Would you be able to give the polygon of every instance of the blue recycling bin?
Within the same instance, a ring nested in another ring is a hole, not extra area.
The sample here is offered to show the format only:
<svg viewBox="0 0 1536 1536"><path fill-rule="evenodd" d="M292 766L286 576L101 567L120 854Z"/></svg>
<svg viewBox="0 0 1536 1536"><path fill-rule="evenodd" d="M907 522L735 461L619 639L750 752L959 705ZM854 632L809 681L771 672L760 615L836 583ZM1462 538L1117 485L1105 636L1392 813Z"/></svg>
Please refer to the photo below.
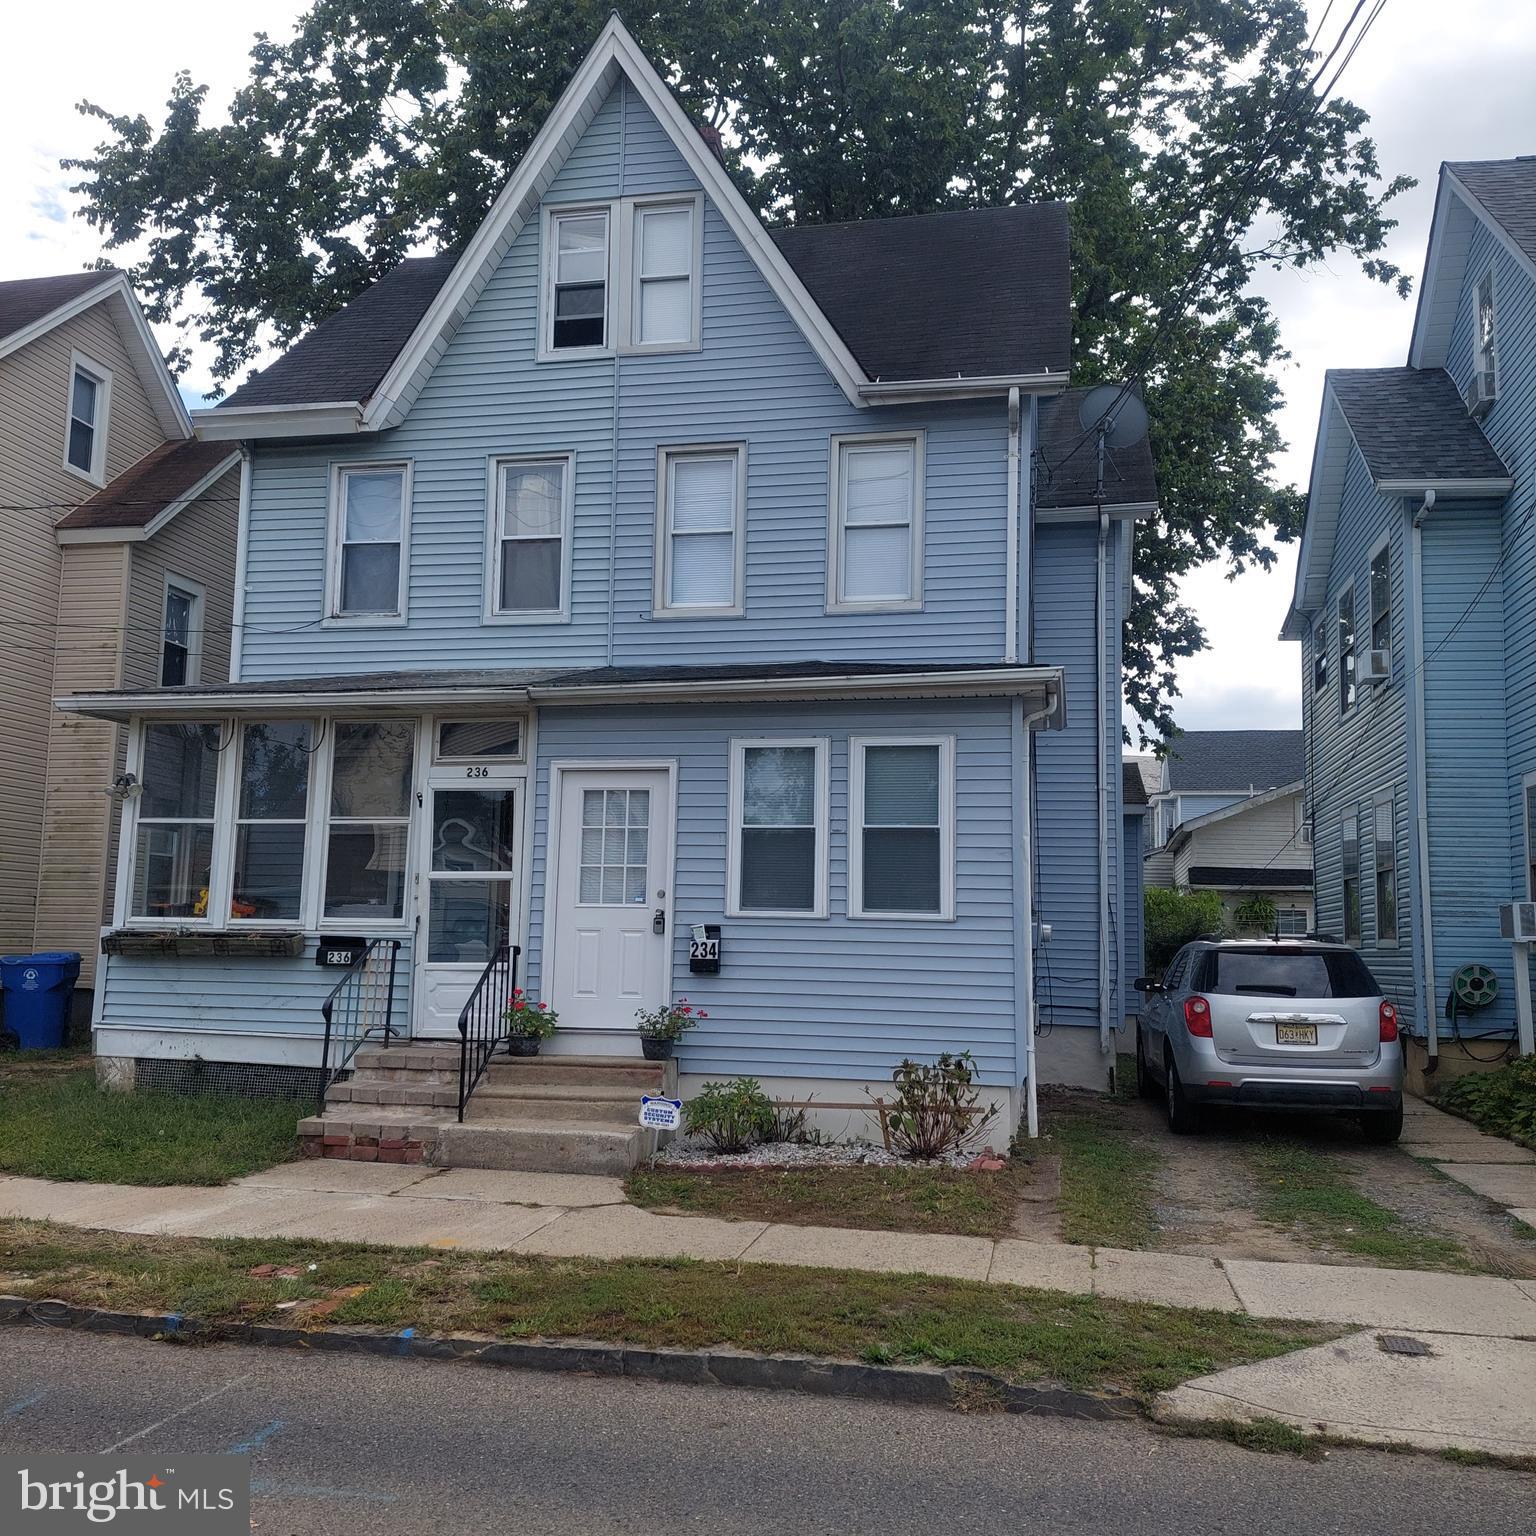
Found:
<svg viewBox="0 0 1536 1536"><path fill-rule="evenodd" d="M49 952L23 956L0 956L0 985L4 992L4 1027L18 1036L20 1049L57 1049L65 1043L71 1000L81 967L81 955L74 952Z"/></svg>

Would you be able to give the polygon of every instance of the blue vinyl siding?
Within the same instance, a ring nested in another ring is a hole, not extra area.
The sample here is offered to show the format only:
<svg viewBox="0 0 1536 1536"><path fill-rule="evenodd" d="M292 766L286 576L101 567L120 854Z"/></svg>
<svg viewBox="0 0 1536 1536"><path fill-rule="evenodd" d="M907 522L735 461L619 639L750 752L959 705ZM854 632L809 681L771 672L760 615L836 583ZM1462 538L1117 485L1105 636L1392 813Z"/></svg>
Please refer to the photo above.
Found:
<svg viewBox="0 0 1536 1536"><path fill-rule="evenodd" d="M679 765L671 989L708 1009L710 1020L688 1035L679 1053L682 1070L692 1073L885 1078L905 1054L930 1060L939 1050L972 1051L988 1084L1015 1084L1015 928L1011 830L1015 780L1023 768L1013 762L1012 706L1003 701L948 701L922 705L830 704L723 708L544 710L539 717L536 818L529 925L528 987L540 988L549 815L549 764L554 761L671 760ZM955 736L955 920L927 923L848 918L848 736L885 733ZM725 918L728 739L769 734L820 735L830 738L830 914L826 919ZM688 973L687 930L694 922L722 923L722 972L713 978Z"/></svg>

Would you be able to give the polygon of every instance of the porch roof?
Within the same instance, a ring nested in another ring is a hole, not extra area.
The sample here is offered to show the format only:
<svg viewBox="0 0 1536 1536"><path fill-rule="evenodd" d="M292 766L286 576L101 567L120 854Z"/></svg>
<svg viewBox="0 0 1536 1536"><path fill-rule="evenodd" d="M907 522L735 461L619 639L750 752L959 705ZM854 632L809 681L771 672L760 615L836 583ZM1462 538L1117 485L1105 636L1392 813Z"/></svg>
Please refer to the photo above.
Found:
<svg viewBox="0 0 1536 1536"><path fill-rule="evenodd" d="M54 702L61 711L118 721L139 717L206 718L233 715L290 715L336 710L385 709L401 713L429 709L651 703L697 704L752 700L1019 696L1046 712L1039 723L1055 730L1065 725L1065 688L1062 668L1001 663L888 663L879 665L826 661L801 663L563 668L507 668L392 671L65 695Z"/></svg>

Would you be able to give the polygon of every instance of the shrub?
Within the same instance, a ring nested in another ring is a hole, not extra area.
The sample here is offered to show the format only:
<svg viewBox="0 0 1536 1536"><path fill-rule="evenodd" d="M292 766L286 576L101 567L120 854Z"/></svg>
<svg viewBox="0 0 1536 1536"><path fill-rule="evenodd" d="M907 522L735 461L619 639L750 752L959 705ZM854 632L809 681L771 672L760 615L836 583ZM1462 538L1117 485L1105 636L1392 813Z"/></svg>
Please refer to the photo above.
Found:
<svg viewBox="0 0 1536 1536"><path fill-rule="evenodd" d="M959 1150L985 1127L993 1112L983 1108L974 1085L974 1060L968 1052L955 1056L945 1052L931 1065L904 1059L893 1073L894 1102L881 1108L882 1131L888 1148L912 1159L930 1159Z"/></svg>
<svg viewBox="0 0 1536 1536"><path fill-rule="evenodd" d="M746 1151L753 1143L769 1140L775 1132L775 1115L773 1105L755 1078L738 1078L720 1083L707 1083L684 1107L684 1128L687 1134L701 1136L719 1153L738 1153Z"/></svg>
<svg viewBox="0 0 1536 1536"><path fill-rule="evenodd" d="M1158 975L1165 967L1180 947L1206 933L1221 931L1225 925L1220 896L1214 891L1181 891L1153 888L1144 892L1146 966L1150 975Z"/></svg>
<svg viewBox="0 0 1536 1536"><path fill-rule="evenodd" d="M1450 1083L1437 1096L1437 1102L1443 1107L1469 1119L1483 1130L1536 1146L1536 1057L1524 1057L1488 1073L1467 1074Z"/></svg>
<svg viewBox="0 0 1536 1536"><path fill-rule="evenodd" d="M1233 915L1233 925L1238 934L1267 936L1273 934L1277 918L1276 904L1268 896L1258 895L1249 898L1237 906Z"/></svg>

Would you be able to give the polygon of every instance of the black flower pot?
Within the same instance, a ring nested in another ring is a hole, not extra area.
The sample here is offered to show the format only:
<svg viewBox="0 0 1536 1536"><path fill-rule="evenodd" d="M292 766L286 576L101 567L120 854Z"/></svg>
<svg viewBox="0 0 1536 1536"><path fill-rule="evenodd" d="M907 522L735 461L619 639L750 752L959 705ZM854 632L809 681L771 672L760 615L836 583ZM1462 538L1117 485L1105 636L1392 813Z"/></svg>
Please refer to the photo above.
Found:
<svg viewBox="0 0 1536 1536"><path fill-rule="evenodd" d="M655 1061L669 1060L673 1057L675 1042L670 1039L665 1039L642 1036L641 1041L644 1059Z"/></svg>
<svg viewBox="0 0 1536 1536"><path fill-rule="evenodd" d="M540 1037L532 1035L514 1035L509 1037L508 1046L510 1055L527 1057L536 1056L539 1052L541 1041Z"/></svg>

